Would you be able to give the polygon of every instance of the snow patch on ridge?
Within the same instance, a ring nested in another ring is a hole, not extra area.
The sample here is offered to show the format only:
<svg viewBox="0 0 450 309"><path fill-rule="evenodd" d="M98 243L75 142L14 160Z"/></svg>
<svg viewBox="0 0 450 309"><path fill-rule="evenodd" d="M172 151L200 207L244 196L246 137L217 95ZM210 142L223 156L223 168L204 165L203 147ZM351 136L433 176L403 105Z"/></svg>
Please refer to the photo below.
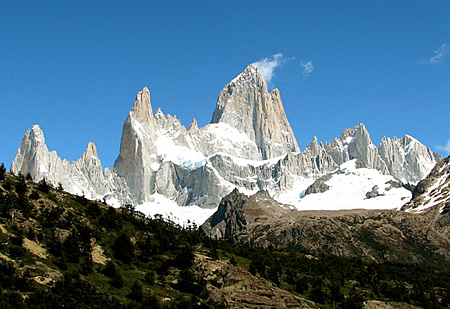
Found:
<svg viewBox="0 0 450 309"><path fill-rule="evenodd" d="M409 212L420 213L429 208L439 204L444 200L445 192L443 189L445 188L445 184L448 179L449 175L445 172L433 185L429 187L427 191L423 194L424 198L422 204L418 207L414 208L410 208L405 211ZM445 205L442 206L440 211L442 212ZM444 164L444 168L446 167Z"/></svg>
<svg viewBox="0 0 450 309"><path fill-rule="evenodd" d="M151 165L152 170L155 172L159 170L160 166L160 164L155 162L154 161Z"/></svg>
<svg viewBox="0 0 450 309"><path fill-rule="evenodd" d="M154 202L145 202L137 206L136 205L136 210L141 212L148 216L162 215L164 219L168 219L182 226L187 225L188 221L195 224L199 226L205 222L218 208L209 209L201 208L198 206L178 206L175 201L164 196L160 194L154 194L152 195Z"/></svg>
<svg viewBox="0 0 450 309"><path fill-rule="evenodd" d="M275 158L264 160L251 160L239 157L232 156L226 153L217 153L217 155L220 155L228 157L236 164L243 167L248 166L258 167L263 165L272 166L284 158L287 155L280 156Z"/></svg>
<svg viewBox="0 0 450 309"><path fill-rule="evenodd" d="M161 135L156 139L155 145L157 149L158 155L162 160L167 161L173 162L173 163L184 167L192 170L198 168L202 166L206 163L206 158L204 155L185 146L176 145L173 140L173 139L165 135Z"/></svg>
<svg viewBox="0 0 450 309"><path fill-rule="evenodd" d="M306 190L315 180L314 178L298 177L293 181L292 188L283 192L274 192L270 191L269 193L273 196L274 199L280 203L284 204L293 205L297 205L301 199L304 195Z"/></svg>

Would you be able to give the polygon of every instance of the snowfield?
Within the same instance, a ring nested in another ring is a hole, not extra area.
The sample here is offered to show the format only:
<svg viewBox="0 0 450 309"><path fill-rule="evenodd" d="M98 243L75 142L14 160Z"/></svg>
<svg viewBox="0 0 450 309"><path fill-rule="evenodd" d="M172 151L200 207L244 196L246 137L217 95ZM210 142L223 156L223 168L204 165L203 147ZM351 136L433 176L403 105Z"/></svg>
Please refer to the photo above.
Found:
<svg viewBox="0 0 450 309"><path fill-rule="evenodd" d="M205 209L198 206L180 206L176 204L176 202L162 195L158 194L153 194L154 202L146 202L137 206L136 205L136 210L141 212L148 216L162 215L163 218L168 219L172 221L181 226L186 226L190 223L194 223L198 226L204 223L217 209L217 207L212 209Z"/></svg>
<svg viewBox="0 0 450 309"><path fill-rule="evenodd" d="M388 183L395 180L392 176L384 175L377 170L364 168L356 168L356 160L351 160L341 165L339 169L326 183L330 188L327 192L304 195L306 190L315 180L308 178L298 178L291 190L279 193L269 192L278 202L294 206L298 211L315 210L339 210L362 209L400 209L411 197L411 192L402 187L398 188L393 187ZM169 219L182 226L194 222L199 226L218 209L206 209L195 206L178 206L175 201L158 194L153 194L154 201L141 204L135 209L149 216L161 215L165 218ZM371 191L376 184L379 196L371 198L366 198L366 193ZM255 194L257 191L250 191L243 188L238 188L240 192L248 195Z"/></svg>
<svg viewBox="0 0 450 309"><path fill-rule="evenodd" d="M392 176L384 175L377 170L364 168L356 168L356 160L351 160L341 165L338 173L333 174L330 180L324 182L330 187L327 192L303 195L308 186L314 181L306 179L298 183L295 191L296 195L292 192L287 192L279 196L277 200L281 202L293 205L299 210L331 210L366 209L400 209L411 197L411 192L402 187L398 188L392 188L388 181L396 181ZM372 198L367 198L366 193L371 191L375 185L378 186L378 192L380 196Z"/></svg>

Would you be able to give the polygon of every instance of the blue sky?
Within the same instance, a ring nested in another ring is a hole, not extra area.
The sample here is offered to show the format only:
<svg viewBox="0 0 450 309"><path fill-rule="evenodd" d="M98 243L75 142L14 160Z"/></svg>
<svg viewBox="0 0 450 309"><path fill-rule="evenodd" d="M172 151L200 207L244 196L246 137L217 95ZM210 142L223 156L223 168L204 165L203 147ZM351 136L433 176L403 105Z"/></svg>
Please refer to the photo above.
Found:
<svg viewBox="0 0 450 309"><path fill-rule="evenodd" d="M219 94L224 85L245 69L248 64L265 61L265 73L271 76L269 86L279 88L286 112L302 151L316 135L320 141L330 141L344 129L365 123L375 144L379 144L382 137L412 135L432 149L446 156L450 150L450 54L450 1L258 1L0 1L0 103L2 108L0 161L9 167L24 134L34 124L39 124L44 132L48 147L70 161L79 159L89 141L95 142L104 167L111 167L119 152L122 125L138 91L147 85L151 92L153 109L162 108L163 112L177 115L187 127L195 116L201 127L209 123Z"/></svg>

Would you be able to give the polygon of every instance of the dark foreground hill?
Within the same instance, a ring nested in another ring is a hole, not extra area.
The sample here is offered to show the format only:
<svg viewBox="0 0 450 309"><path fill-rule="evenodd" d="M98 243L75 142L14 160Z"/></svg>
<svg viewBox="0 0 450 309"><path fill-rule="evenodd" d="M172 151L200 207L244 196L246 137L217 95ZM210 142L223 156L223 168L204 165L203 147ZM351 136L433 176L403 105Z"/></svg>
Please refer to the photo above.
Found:
<svg viewBox="0 0 450 309"><path fill-rule="evenodd" d="M334 308L359 308L363 306L370 308L379 304L390 306L448 307L450 274L447 267L431 268L420 264L368 263L356 258L349 259L330 255L307 252L281 250L239 244L232 239L213 240L194 225L181 227L160 217L145 218L128 205L118 209L52 188L44 181L35 183L25 177L6 174L2 165L0 174L0 308L229 308Z"/></svg>
<svg viewBox="0 0 450 309"><path fill-rule="evenodd" d="M217 212L202 225L207 234L219 238L233 237L244 243L265 247L272 246L278 249L294 249L315 254L331 254L348 258L360 258L366 261L425 265L435 267L450 267L450 212L442 211L442 207L434 207L426 209L421 213L416 213L393 210L360 210L322 211L299 211L280 204L271 198L266 191L262 191L249 197L235 190L222 199Z"/></svg>

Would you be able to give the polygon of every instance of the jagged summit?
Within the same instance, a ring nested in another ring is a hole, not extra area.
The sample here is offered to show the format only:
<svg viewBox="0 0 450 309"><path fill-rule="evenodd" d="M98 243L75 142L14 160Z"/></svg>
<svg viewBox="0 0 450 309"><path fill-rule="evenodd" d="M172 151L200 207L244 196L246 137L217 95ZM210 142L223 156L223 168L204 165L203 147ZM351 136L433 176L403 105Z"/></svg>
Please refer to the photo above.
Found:
<svg viewBox="0 0 450 309"><path fill-rule="evenodd" d="M237 84L250 83L254 85L252 86L258 86L262 87L265 85L267 86L264 78L261 71L260 72L259 68L251 64L247 66L245 70L233 79L230 83L231 84Z"/></svg>
<svg viewBox="0 0 450 309"><path fill-rule="evenodd" d="M132 108L123 126L119 155L114 164L113 171L119 176L123 177L126 181L132 194L136 196L138 202L151 200L151 196L154 192L154 174L152 171L151 164L156 161L156 149L154 145L156 135L156 126L150 99L150 92L146 86L137 95Z"/></svg>
<svg viewBox="0 0 450 309"><path fill-rule="evenodd" d="M228 101L221 99L222 95L228 94L227 98L237 92L239 94L248 92L249 89L253 89L262 90L263 94L268 92L267 85L263 76L260 70L256 67L250 64L244 71L237 76L229 83L225 85L217 101L215 110L212 116L211 123L217 123L221 121L224 113L229 113L237 110L239 106L237 106L238 104L233 102L233 103L228 104ZM253 102L250 101L240 102L249 104Z"/></svg>
<svg viewBox="0 0 450 309"><path fill-rule="evenodd" d="M63 160L57 155L56 151L49 151L45 143L45 138L43 133L38 125L34 125L31 130L27 131L18 150L15 158L11 166L11 171L16 174L20 174L25 175L29 173L34 181L39 181L44 178L55 186L61 184L65 190L74 194L83 195L90 199L105 199L111 204L119 206L117 201L128 203L133 202L134 198L129 194L127 186L124 181L108 171L103 172L101 163L98 157L96 147L94 143L88 143L86 150L79 159L71 163L65 159Z"/></svg>
<svg viewBox="0 0 450 309"><path fill-rule="evenodd" d="M188 130L190 133L194 133L198 131L199 130L198 125L196 118L195 117L189 126Z"/></svg>
<svg viewBox="0 0 450 309"><path fill-rule="evenodd" d="M83 162L85 165L94 166L100 167L100 173L102 172L101 163L97 153L97 149L94 143L93 142L89 142L84 153L83 154L80 159L79 159L75 162Z"/></svg>
<svg viewBox="0 0 450 309"><path fill-rule="evenodd" d="M15 158L11 166L11 171L17 174L20 173L24 175L29 173L36 176L42 174L46 169L45 165L39 163L42 161L44 154L50 154L46 145L45 140L44 134L39 125L33 125L31 131L29 128L27 131L16 154Z"/></svg>
<svg viewBox="0 0 450 309"><path fill-rule="evenodd" d="M32 126L32 129L30 133L30 139L36 143L43 144L45 144L45 138L42 130L38 124L36 124Z"/></svg>
<svg viewBox="0 0 450 309"><path fill-rule="evenodd" d="M433 152L428 148L416 139L408 135L402 138L389 138L384 137L379 147L379 151L380 157L385 161L389 173L396 176L404 182L416 183L428 174L437 161L441 160L443 158L438 154Z"/></svg>
<svg viewBox="0 0 450 309"><path fill-rule="evenodd" d="M138 92L136 96L134 104L132 109L130 113L136 120L142 123L150 124L153 120L153 114L152 107L150 101L150 92L148 88L144 87L142 91Z"/></svg>
<svg viewBox="0 0 450 309"><path fill-rule="evenodd" d="M98 157L97 153L97 149L95 144L93 142L89 142L86 148L86 150L83 156L91 155L97 157Z"/></svg>
<svg viewBox="0 0 450 309"><path fill-rule="evenodd" d="M287 154L289 152L300 152L299 148L291 127L287 119L278 89L274 89L270 94L268 91L267 85L259 69L250 64L244 71L223 88L218 98L215 110L212 117L211 123L226 123L241 132L243 132L257 145L262 159L268 159Z"/></svg>

